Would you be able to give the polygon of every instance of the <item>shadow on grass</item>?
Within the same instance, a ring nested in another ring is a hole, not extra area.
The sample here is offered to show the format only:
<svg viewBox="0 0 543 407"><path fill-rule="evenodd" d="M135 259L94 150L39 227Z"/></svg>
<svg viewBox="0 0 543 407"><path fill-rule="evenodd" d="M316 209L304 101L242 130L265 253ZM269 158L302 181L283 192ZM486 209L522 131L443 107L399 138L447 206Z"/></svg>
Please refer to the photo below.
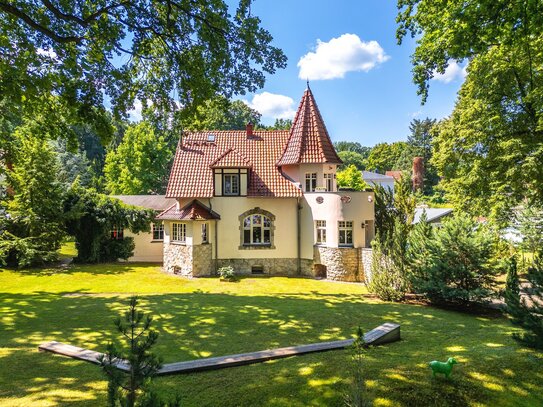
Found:
<svg viewBox="0 0 543 407"><path fill-rule="evenodd" d="M126 262L104 263L94 264L74 263L64 264L61 262L47 265L42 267L36 267L28 269L7 268L9 267L0 268L0 273L4 270L22 275L39 276L66 275L70 275L78 273L87 273L93 275L119 275L132 272L141 267L162 267L162 263L146 263Z"/></svg>
<svg viewBox="0 0 543 407"><path fill-rule="evenodd" d="M197 292L186 294L140 295L142 308L153 313L160 336L155 352L163 357L165 363L317 342L350 338L359 324L366 331L388 321L402 324L403 341L371 349L365 360L365 370L370 397L395 405L422 405L461 406L476 402L504 405L543 404L543 379L531 373L539 369L543 355L519 348L509 336L511 328L504 319L478 317L422 306L369 302L357 295L305 293L282 294L274 296L250 296ZM0 370L0 398L21 398L32 402L41 394L55 406L76 402L91 405L104 404L105 386L98 367L82 362L37 352L36 348L42 341L55 340L94 350L104 350L107 343L114 338L113 319L126 308L126 299L115 297L80 296L72 297L44 292L30 295L0 294L0 363L11 368ZM344 351L332 351L273 361L256 365L157 379L156 386L166 393L181 392L185 405L340 405L342 392L349 379L346 367L348 357ZM450 381L432 378L427 363L434 359L444 360L453 355L459 362Z"/></svg>

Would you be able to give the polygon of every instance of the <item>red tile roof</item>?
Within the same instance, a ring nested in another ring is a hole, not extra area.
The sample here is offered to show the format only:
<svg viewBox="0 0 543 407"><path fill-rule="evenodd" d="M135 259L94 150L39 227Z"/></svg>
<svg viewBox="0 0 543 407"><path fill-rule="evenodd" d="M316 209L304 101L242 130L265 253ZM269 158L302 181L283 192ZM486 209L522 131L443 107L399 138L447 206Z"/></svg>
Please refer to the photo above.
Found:
<svg viewBox="0 0 543 407"><path fill-rule="evenodd" d="M289 136L288 131L275 130L271 131L255 131L252 136L247 137L246 131L221 131L186 133L182 142L178 146L169 180L166 196L177 198L185 197L194 198L212 198L214 193L213 170L210 165L239 163L242 158L252 165L249 177L248 196L271 197L297 197L302 195L300 188L283 176L275 164L279 159ZM208 134L215 134L214 141L209 141Z"/></svg>
<svg viewBox="0 0 543 407"><path fill-rule="evenodd" d="M279 166L292 164L309 163L318 163L341 164L342 161L337 154L334 148L310 88L308 86L301 101L292 126L287 144L285 145L283 153L276 165Z"/></svg>
<svg viewBox="0 0 543 407"><path fill-rule="evenodd" d="M238 153L234 148L230 148L223 154L212 163L210 164L210 168L248 168L252 167L252 165L247 158Z"/></svg>
<svg viewBox="0 0 543 407"><path fill-rule="evenodd" d="M385 172L385 175L393 177L396 180L400 180L402 176L403 172L404 171L398 170L391 170Z"/></svg>
<svg viewBox="0 0 543 407"><path fill-rule="evenodd" d="M179 210L176 209L176 203L161 213L156 217L157 219L176 220L201 220L220 219L220 215L210 209L197 200L193 200L181 209Z"/></svg>

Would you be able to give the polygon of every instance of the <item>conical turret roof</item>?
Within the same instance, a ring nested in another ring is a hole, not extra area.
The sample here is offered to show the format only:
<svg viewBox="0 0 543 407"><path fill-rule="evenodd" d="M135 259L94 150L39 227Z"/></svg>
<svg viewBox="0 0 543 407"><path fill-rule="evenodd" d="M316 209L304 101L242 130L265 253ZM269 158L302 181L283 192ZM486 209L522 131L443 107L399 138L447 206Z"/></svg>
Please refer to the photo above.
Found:
<svg viewBox="0 0 543 407"><path fill-rule="evenodd" d="M341 164L342 161L337 154L334 148L319 110L309 85L304 93L291 128L289 138L282 155L276 165L278 166L307 163L314 163Z"/></svg>

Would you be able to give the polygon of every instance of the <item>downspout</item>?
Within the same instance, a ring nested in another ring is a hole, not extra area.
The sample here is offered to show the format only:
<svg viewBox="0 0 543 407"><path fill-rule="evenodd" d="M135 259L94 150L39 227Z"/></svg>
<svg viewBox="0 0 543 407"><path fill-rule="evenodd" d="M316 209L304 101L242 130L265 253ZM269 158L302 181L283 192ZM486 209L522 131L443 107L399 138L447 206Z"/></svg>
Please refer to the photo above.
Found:
<svg viewBox="0 0 543 407"><path fill-rule="evenodd" d="M297 216L297 275L301 275L301 211L302 207L300 203L300 198L297 198L296 203L297 208L296 212Z"/></svg>

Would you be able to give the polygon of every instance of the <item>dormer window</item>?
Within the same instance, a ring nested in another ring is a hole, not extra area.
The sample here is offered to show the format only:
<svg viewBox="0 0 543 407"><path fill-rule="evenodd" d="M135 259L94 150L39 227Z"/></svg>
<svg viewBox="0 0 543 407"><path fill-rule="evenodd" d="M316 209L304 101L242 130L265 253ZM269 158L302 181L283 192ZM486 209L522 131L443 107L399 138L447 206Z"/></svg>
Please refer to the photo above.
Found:
<svg viewBox="0 0 543 407"><path fill-rule="evenodd" d="M240 195L240 187L239 189L240 184L239 180L240 174L223 174L223 195L236 196Z"/></svg>
<svg viewBox="0 0 543 407"><path fill-rule="evenodd" d="M230 168L214 168L214 196L246 196L247 194L249 169L245 168L236 169Z"/></svg>

